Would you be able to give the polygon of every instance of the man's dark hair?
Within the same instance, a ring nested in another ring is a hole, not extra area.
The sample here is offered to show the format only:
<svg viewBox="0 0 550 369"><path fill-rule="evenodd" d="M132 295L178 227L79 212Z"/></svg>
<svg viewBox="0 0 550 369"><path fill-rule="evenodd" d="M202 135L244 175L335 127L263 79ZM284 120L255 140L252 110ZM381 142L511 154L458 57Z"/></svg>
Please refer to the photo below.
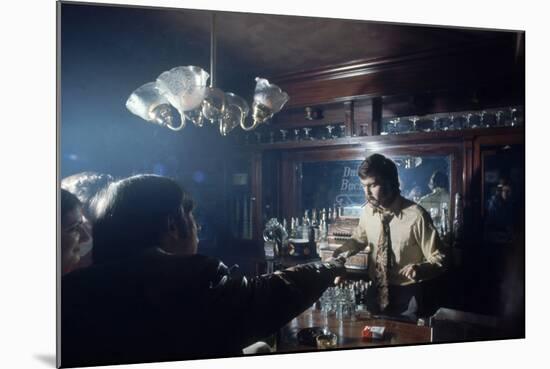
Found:
<svg viewBox="0 0 550 369"><path fill-rule="evenodd" d="M61 196L60 200L61 204L61 220L63 223L63 220L67 213L80 206L81 206L81 202L79 200L75 195L68 191L64 189L61 189Z"/></svg>
<svg viewBox="0 0 550 369"><path fill-rule="evenodd" d="M388 188L393 194L400 194L399 186L399 182L397 168L393 161L380 154L372 154L365 159L361 164L358 170L358 176L363 180L370 176L379 178Z"/></svg>
<svg viewBox="0 0 550 369"><path fill-rule="evenodd" d="M448 179L447 175L446 175L440 171L435 171L432 175L430 180L434 189L436 188L440 188L447 189L448 187Z"/></svg>
<svg viewBox="0 0 550 369"><path fill-rule="evenodd" d="M138 254L146 249L158 246L163 234L168 231L168 219L172 218L179 227L180 234L184 239L188 234L189 225L184 226L185 219L183 214L188 214L193 208L193 202L189 195L172 179L165 177L153 175L136 175L110 184L99 196L96 208L96 220L94 225L93 234L94 243L93 254L94 263L102 263L130 257Z"/></svg>

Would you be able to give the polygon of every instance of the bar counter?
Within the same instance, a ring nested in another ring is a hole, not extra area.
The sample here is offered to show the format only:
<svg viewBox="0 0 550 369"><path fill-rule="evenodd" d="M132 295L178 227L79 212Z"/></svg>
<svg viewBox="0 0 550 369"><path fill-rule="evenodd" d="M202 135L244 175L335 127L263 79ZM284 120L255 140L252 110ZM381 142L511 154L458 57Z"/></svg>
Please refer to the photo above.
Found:
<svg viewBox="0 0 550 369"><path fill-rule="evenodd" d="M283 327L279 333L276 352L320 351L316 346L301 344L296 336L301 329L315 327L325 327L337 336L337 343L334 349L400 345L422 344L432 342L432 328L427 326L420 326L413 323L384 319L374 319L366 314L356 313L354 317L338 319L333 315L327 315L317 309L310 308ZM382 339L362 338L363 327L367 326L382 326L386 328Z"/></svg>

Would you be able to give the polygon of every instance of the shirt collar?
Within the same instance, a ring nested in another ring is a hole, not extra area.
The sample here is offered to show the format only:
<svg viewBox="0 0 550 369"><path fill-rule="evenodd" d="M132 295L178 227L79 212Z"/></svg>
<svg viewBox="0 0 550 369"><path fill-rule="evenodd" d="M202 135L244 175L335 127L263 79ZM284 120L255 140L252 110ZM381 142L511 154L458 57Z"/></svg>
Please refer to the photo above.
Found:
<svg viewBox="0 0 550 369"><path fill-rule="evenodd" d="M376 208L368 204L369 209L370 208L372 216L373 215L387 211L388 211L400 219L402 219L403 215L402 209L403 207L403 199L401 195L397 195L393 202L390 205L387 209L384 209Z"/></svg>

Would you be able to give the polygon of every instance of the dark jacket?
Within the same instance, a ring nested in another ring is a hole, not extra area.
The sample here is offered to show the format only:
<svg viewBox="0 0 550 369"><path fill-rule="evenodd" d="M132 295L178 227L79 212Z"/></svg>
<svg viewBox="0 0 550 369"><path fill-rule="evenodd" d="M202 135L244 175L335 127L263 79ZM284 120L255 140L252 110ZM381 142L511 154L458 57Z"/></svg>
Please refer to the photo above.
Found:
<svg viewBox="0 0 550 369"><path fill-rule="evenodd" d="M62 280L61 341L62 367L101 365L234 356L242 353L242 348L274 332L313 304L344 267L339 263L312 263L249 279L230 276L225 265L218 260L201 255L187 256L175 256L152 250L137 257L107 264L97 265L68 274Z"/></svg>

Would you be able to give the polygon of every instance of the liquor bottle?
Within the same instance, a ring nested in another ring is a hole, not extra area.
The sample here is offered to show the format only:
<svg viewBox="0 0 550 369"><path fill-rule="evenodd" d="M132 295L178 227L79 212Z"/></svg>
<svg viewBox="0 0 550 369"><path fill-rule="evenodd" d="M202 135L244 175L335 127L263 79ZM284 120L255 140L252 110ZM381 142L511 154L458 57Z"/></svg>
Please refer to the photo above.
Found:
<svg viewBox="0 0 550 369"><path fill-rule="evenodd" d="M302 223L302 227L301 238L304 239L308 239L310 238L309 233L310 235L310 229L311 222L309 216L309 210L305 210L303 219Z"/></svg>
<svg viewBox="0 0 550 369"><path fill-rule="evenodd" d="M304 212L304 215L302 225L305 226L309 226L311 223L311 221L309 217L309 210L306 209Z"/></svg>
<svg viewBox="0 0 550 369"><path fill-rule="evenodd" d="M455 244L461 239L462 235L462 224L463 214L462 199L460 194L456 192L455 197L455 206L454 210L453 229L453 237Z"/></svg>
<svg viewBox="0 0 550 369"><path fill-rule="evenodd" d="M338 206L337 209L337 219L341 218L343 213L343 208L340 206Z"/></svg>
<svg viewBox="0 0 550 369"><path fill-rule="evenodd" d="M311 223L310 228L313 229L309 232L314 234L313 235L312 240L317 242L320 238L320 224L318 218L318 214L317 209L313 209Z"/></svg>
<svg viewBox="0 0 550 369"><path fill-rule="evenodd" d="M447 235L449 226L448 225L448 221L449 217L448 212L448 203L444 201L441 205L440 214L441 212L440 219L440 224L441 236L443 237Z"/></svg>
<svg viewBox="0 0 550 369"><path fill-rule="evenodd" d="M314 208L312 212L311 223L311 225L315 227L316 226L318 225L317 213L317 209Z"/></svg>
<svg viewBox="0 0 550 369"><path fill-rule="evenodd" d="M320 229L320 240L324 242L327 241L328 237L328 227L327 223L326 218L322 218L321 220Z"/></svg>
<svg viewBox="0 0 550 369"><path fill-rule="evenodd" d="M291 226L289 236L290 234L290 238L296 238L297 234L297 219L296 219L293 217L291 217Z"/></svg>

